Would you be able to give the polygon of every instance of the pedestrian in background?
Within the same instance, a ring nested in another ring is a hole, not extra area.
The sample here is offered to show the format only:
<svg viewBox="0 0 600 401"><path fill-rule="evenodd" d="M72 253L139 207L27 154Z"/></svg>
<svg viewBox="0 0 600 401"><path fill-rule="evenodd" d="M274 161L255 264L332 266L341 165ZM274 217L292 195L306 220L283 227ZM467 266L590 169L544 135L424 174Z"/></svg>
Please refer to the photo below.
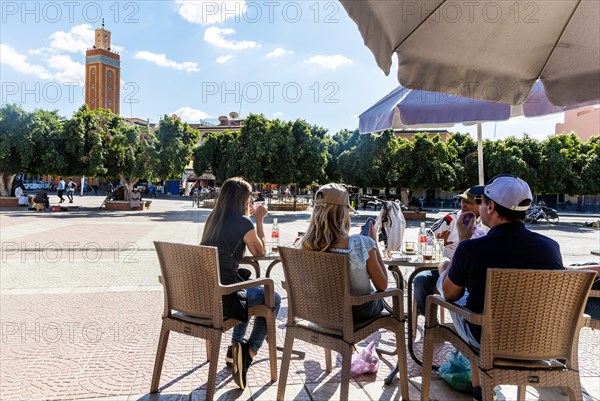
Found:
<svg viewBox="0 0 600 401"><path fill-rule="evenodd" d="M61 178L60 176L59 181L57 188L57 196L58 196L60 200L59 203L63 203L65 200L63 197L63 196L65 189L65 182L62 176Z"/></svg>

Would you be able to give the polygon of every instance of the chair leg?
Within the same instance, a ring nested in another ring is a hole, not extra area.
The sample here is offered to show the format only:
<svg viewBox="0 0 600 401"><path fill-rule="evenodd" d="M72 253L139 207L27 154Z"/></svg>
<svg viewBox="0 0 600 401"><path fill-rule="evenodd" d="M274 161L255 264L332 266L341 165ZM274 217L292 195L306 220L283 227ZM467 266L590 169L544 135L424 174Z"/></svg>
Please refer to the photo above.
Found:
<svg viewBox="0 0 600 401"><path fill-rule="evenodd" d="M340 394L340 400L348 400L349 390L350 374L350 370L352 355L352 349L349 345L342 353L342 361L341 380L340 387L341 385Z"/></svg>
<svg viewBox="0 0 600 401"><path fill-rule="evenodd" d="M526 393L526 385L519 385L517 391L517 401L525 401Z"/></svg>
<svg viewBox="0 0 600 401"><path fill-rule="evenodd" d="M424 338L423 355L422 374L421 397L421 401L429 401L432 370L433 356L433 349L435 344L433 340L433 334L429 331L434 329L425 329Z"/></svg>
<svg viewBox="0 0 600 401"><path fill-rule="evenodd" d="M411 327L413 339L416 338L416 335L418 323L418 318L419 318L416 301L415 300L413 296L412 303L412 320Z"/></svg>
<svg viewBox="0 0 600 401"><path fill-rule="evenodd" d="M271 381L273 382L277 381L277 364L276 360L277 356L276 331L276 323L275 321L276 317L273 311L267 319L268 329L267 337L267 341L269 346L269 360L271 376Z"/></svg>
<svg viewBox="0 0 600 401"><path fill-rule="evenodd" d="M170 332L165 326L164 321L161 328L161 329L155 362L151 385L150 392L153 393L157 392L158 388L166 350L169 336Z"/></svg>
<svg viewBox="0 0 600 401"><path fill-rule="evenodd" d="M207 362L210 362L211 360L212 345L210 339L207 338L205 341L206 343L206 356ZM220 347L220 344L219 345Z"/></svg>
<svg viewBox="0 0 600 401"><path fill-rule="evenodd" d="M494 395L495 381L490 378L489 378L487 374L482 374L481 377L482 399L484 401L494 401ZM477 369L476 365L473 369Z"/></svg>
<svg viewBox="0 0 600 401"><path fill-rule="evenodd" d="M291 357L294 342L294 338L291 334L288 327L285 339L282 360L280 371L279 381L277 395L277 401L283 401L285 396L285 391Z"/></svg>
<svg viewBox="0 0 600 401"><path fill-rule="evenodd" d="M219 357L221 337L221 331L216 331L211 337L209 341L207 338L207 344L211 344L211 349L209 361L209 369L207 385L206 396L206 401L212 401L214 396L216 384L216 377Z"/></svg>
<svg viewBox="0 0 600 401"><path fill-rule="evenodd" d="M331 373L332 371L332 363L331 350L326 348L324 349L325 355L325 359L326 371L327 373Z"/></svg>
<svg viewBox="0 0 600 401"><path fill-rule="evenodd" d="M395 335L396 339L396 347L398 359L399 377L401 390L402 400L409 400L408 377L407 362L406 347L404 339L405 327L405 323L400 323L400 328L396 331Z"/></svg>
<svg viewBox="0 0 600 401"><path fill-rule="evenodd" d="M566 391L570 401L584 401L583 391L581 386L580 385L575 388L569 387L565 388Z"/></svg>

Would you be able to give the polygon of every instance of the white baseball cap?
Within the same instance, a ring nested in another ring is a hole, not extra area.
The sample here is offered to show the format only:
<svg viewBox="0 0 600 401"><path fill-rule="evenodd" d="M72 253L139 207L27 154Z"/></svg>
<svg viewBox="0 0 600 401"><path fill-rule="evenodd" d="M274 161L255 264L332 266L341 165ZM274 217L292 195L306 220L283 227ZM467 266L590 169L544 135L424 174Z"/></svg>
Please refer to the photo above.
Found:
<svg viewBox="0 0 600 401"><path fill-rule="evenodd" d="M529 185L523 180L518 177L507 175L500 175L491 179L484 188L484 194L498 204L508 209L518 211L526 211L531 205L533 197Z"/></svg>

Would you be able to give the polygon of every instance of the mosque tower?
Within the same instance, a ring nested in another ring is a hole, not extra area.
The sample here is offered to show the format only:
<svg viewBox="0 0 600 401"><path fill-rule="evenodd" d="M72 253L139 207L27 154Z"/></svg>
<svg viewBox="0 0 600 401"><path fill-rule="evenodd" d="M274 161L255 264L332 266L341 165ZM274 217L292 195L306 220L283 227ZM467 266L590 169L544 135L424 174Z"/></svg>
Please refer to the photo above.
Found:
<svg viewBox="0 0 600 401"><path fill-rule="evenodd" d="M120 55L111 50L111 32L104 29L104 20L102 20L102 29L95 29L95 45L86 51L85 82L85 102L88 106L90 110L101 108L109 109L114 113L120 115Z"/></svg>

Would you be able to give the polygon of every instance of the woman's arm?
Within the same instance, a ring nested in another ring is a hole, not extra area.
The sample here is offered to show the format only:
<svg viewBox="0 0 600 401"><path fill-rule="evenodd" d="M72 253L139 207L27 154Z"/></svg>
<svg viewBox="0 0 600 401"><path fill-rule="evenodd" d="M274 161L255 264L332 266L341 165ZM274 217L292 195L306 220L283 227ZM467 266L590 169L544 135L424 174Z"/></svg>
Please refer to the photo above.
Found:
<svg viewBox="0 0 600 401"><path fill-rule="evenodd" d="M256 228L247 232L243 239L244 242L253 256L264 256L266 252L266 240L264 232L264 226L263 224L264 218L268 213L267 209L262 205L252 206L253 215L255 216Z"/></svg>
<svg viewBox="0 0 600 401"><path fill-rule="evenodd" d="M370 226L369 235L375 242L375 248L369 251L369 256L366 263L368 273L375 287L379 291L384 291L388 286L388 278L387 271L378 248L378 244L376 238L376 234L372 222L369 222Z"/></svg>

